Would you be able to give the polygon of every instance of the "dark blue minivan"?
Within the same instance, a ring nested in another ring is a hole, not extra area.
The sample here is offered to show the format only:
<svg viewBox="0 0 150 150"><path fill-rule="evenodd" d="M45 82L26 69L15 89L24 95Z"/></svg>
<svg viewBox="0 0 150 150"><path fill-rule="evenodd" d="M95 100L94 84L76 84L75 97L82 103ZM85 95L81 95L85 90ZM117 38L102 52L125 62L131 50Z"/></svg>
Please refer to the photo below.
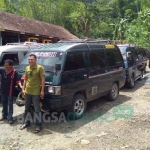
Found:
<svg viewBox="0 0 150 150"><path fill-rule="evenodd" d="M124 45L118 45L119 49L120 47L121 54L122 54L125 66L126 74L126 84L128 88L134 88L135 84L135 81L138 79L142 79L145 68L145 59L143 55L139 49L139 48L134 45L126 44L122 44Z"/></svg>
<svg viewBox="0 0 150 150"><path fill-rule="evenodd" d="M109 100L113 101L117 99L119 93L119 89L124 86L125 82L125 69L123 59L119 49L116 45L108 44L89 43L83 42L74 43L68 42L64 42L62 43L48 44L40 48L28 52L24 59L20 64L18 68L18 73L21 77L24 73L25 68L28 64L28 56L33 53L37 56L37 63L42 65L45 69L45 75L46 79L45 86L45 96L41 103L42 109L55 110L65 110L74 114L75 118L80 118L84 113L88 102L98 98L104 95L107 95ZM23 103L24 100L18 96L16 103L19 105Z"/></svg>

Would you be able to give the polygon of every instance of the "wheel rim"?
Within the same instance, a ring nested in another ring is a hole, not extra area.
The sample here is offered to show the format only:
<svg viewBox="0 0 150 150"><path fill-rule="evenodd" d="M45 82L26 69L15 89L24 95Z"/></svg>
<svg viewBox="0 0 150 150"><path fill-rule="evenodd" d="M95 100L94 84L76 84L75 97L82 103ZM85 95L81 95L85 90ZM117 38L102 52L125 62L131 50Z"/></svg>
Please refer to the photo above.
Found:
<svg viewBox="0 0 150 150"><path fill-rule="evenodd" d="M112 88L112 97L115 99L117 97L118 93L118 87L115 83Z"/></svg>
<svg viewBox="0 0 150 150"><path fill-rule="evenodd" d="M77 100L74 106L74 111L76 115L81 115L84 111L85 103L84 105L84 100L80 99L78 100Z"/></svg>

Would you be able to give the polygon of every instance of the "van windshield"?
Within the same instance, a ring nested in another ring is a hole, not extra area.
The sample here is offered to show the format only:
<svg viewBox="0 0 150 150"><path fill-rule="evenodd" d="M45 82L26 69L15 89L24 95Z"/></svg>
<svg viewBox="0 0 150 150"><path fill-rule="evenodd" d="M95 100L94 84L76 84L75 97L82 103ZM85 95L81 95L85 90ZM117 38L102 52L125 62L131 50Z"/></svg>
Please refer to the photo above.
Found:
<svg viewBox="0 0 150 150"><path fill-rule="evenodd" d="M24 59L21 63L22 65L26 65L30 64L28 62L28 58L30 54L35 54L37 57L37 64L42 65L45 69L45 71L54 71L55 67L55 64L62 64L62 60L63 54L62 52L30 52L26 54Z"/></svg>

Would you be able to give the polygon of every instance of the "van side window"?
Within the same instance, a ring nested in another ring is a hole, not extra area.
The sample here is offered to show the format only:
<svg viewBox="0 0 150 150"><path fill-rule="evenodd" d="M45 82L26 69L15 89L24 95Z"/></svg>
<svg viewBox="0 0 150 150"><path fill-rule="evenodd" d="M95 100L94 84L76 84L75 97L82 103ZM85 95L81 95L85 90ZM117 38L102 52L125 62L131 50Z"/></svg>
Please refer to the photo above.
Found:
<svg viewBox="0 0 150 150"><path fill-rule="evenodd" d="M80 52L68 52L67 55L65 66L64 72L65 71L76 70L80 69L85 68L84 66L84 62L82 53Z"/></svg>
<svg viewBox="0 0 150 150"><path fill-rule="evenodd" d="M102 51L100 52L89 52L89 56L91 64L91 68L102 68L106 67L105 56L104 52Z"/></svg>
<svg viewBox="0 0 150 150"><path fill-rule="evenodd" d="M133 61L133 60L132 56L131 51L127 51L127 61L131 61L129 62Z"/></svg>
<svg viewBox="0 0 150 150"><path fill-rule="evenodd" d="M143 52L138 49L137 51L138 57L139 60L143 60L144 54Z"/></svg>
<svg viewBox="0 0 150 150"><path fill-rule="evenodd" d="M136 49L131 49L131 53L133 57L134 61L138 60L138 55L136 51L134 50Z"/></svg>
<svg viewBox="0 0 150 150"><path fill-rule="evenodd" d="M98 57L96 52L89 52L89 56L91 64L91 68L100 68L100 65Z"/></svg>
<svg viewBox="0 0 150 150"><path fill-rule="evenodd" d="M10 54L4 53L1 61L0 65L4 65L4 61L8 59L14 60L13 61L14 65L18 65L19 63L18 54L12 54L8 53Z"/></svg>
<svg viewBox="0 0 150 150"><path fill-rule="evenodd" d="M121 64L121 67L123 63L122 58L119 52L117 51L108 51L107 50L106 55L107 53L108 63L110 67L113 66L120 66Z"/></svg>
<svg viewBox="0 0 150 150"><path fill-rule="evenodd" d="M139 50L140 54L144 57L146 56L146 52L143 48L143 50Z"/></svg>
<svg viewBox="0 0 150 150"><path fill-rule="evenodd" d="M24 57L27 53L28 52L23 52Z"/></svg>

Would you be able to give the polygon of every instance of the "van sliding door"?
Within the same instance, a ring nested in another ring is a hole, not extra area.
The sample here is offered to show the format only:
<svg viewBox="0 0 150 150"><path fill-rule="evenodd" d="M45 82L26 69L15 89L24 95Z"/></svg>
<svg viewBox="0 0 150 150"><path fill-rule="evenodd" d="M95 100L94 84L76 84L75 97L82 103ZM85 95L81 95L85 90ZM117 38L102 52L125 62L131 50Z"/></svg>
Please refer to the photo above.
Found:
<svg viewBox="0 0 150 150"><path fill-rule="evenodd" d="M113 82L115 81L119 81L119 84L120 82L122 86L122 83L121 83L124 79L125 78L124 73L124 64L123 59L119 50L106 49L106 54L108 62L109 69L108 67L109 76L108 81L109 85L108 85L110 89L111 87Z"/></svg>
<svg viewBox="0 0 150 150"><path fill-rule="evenodd" d="M68 52L67 54L66 63L65 61L64 71L62 75L62 95L64 95L64 99L63 100L62 105L67 106L65 105L70 105L71 102L72 104L73 97L75 93L82 91L86 91L87 87L88 87L87 76L87 70L86 70L83 56L83 52Z"/></svg>
<svg viewBox="0 0 150 150"><path fill-rule="evenodd" d="M108 85L107 86L108 82L107 83L108 77L106 64L105 53L103 49L98 50L100 51L94 51L88 52L90 61L90 70L89 77L91 81L91 95L92 99L98 98L100 95L107 91Z"/></svg>

